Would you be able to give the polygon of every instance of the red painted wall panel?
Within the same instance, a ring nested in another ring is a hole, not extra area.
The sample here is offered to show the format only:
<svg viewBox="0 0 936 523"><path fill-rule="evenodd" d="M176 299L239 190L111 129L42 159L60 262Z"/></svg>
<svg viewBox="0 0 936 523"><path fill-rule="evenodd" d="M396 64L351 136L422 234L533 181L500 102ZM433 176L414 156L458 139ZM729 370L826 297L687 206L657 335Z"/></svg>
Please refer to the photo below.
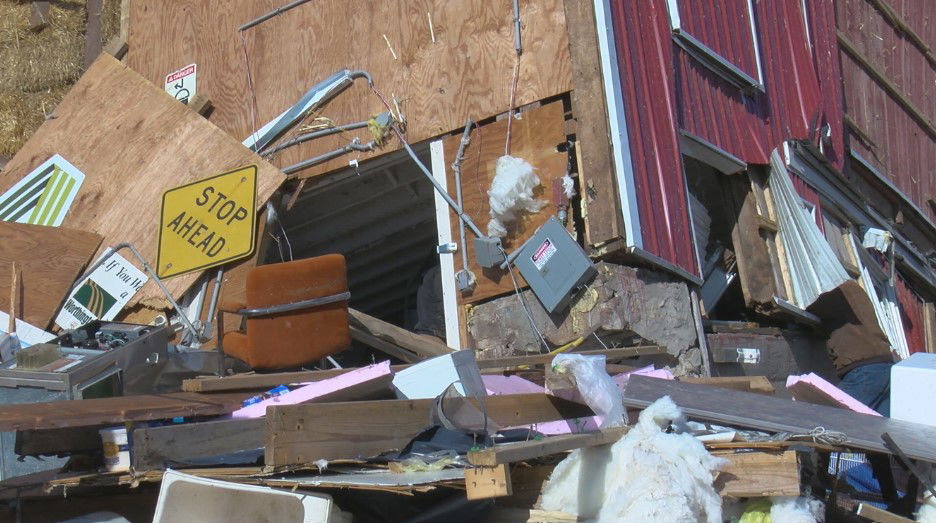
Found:
<svg viewBox="0 0 936 523"><path fill-rule="evenodd" d="M925 312L923 299L913 291L906 280L898 273L895 279L895 288L903 326L908 347L911 354L917 352L925 352L925 329L924 318Z"/></svg>
<svg viewBox="0 0 936 523"><path fill-rule="evenodd" d="M742 92L673 42L665 0L610 0L644 249L696 275L696 270L677 135L680 128L700 137L748 163L767 164L770 152L788 139L818 139L815 129L827 122L832 128L831 140L822 146L825 155L836 167L842 168L844 147L840 121L842 95L835 40L834 9L828 2L807 2L809 11L804 19L799 0L754 1L754 17L763 73L763 91ZM735 13L747 2L738 0L678 0L683 28L707 46L732 56L736 66L749 73L756 69L746 55L753 57L748 19ZM807 20L812 44L806 38Z"/></svg>

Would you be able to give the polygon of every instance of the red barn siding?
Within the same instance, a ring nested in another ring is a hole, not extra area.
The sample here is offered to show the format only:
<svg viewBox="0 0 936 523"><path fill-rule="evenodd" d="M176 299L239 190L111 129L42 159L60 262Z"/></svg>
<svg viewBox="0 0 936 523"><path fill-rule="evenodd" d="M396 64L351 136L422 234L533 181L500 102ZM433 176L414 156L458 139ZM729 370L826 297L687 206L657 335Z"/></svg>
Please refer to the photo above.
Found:
<svg viewBox="0 0 936 523"><path fill-rule="evenodd" d="M700 137L748 163L767 164L770 152L787 139L809 139L811 127L831 123L833 139L823 150L832 163L841 168L843 145L840 122L842 94L838 69L835 65L834 15L831 6L810 6L809 16L813 45L810 50L799 0L754 1L754 12L765 90L746 95L673 43L665 0L610 0L621 84L644 249L688 271L697 275L677 135L680 128ZM692 35L714 50L732 49L751 35L744 2L730 1L731 9L719 0L691 0L680 13L685 30L691 34L693 26L702 33ZM738 52L735 65L756 77L756 68L742 56L754 50L749 45ZM744 4L743 24L733 11ZM704 18L694 16L704 10Z"/></svg>
<svg viewBox="0 0 936 523"><path fill-rule="evenodd" d="M926 352L925 337L925 304L922 298L913 291L906 280L898 273L895 279L895 289L908 348L910 353L921 352Z"/></svg>
<svg viewBox="0 0 936 523"><path fill-rule="evenodd" d="M841 58L845 97L845 111L857 125L868 140L855 133L850 136L850 147L870 163L932 220L936 222L936 214L926 201L936 193L936 139L880 86L851 56L842 51ZM854 44L860 54L889 79L906 98L931 122L936 122L936 73L920 49L894 27L866 0L837 0L839 30ZM932 49L936 49L936 25L932 0L887 0L896 13Z"/></svg>

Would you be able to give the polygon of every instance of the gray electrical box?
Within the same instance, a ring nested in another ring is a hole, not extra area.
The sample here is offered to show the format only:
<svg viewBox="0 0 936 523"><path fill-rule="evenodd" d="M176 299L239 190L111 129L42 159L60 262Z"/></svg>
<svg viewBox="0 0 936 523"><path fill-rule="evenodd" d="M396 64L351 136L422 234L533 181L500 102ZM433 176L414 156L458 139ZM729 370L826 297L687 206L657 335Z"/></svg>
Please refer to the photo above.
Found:
<svg viewBox="0 0 936 523"><path fill-rule="evenodd" d="M553 215L536 232L522 247L514 263L546 310L551 313L566 307L572 296L576 292L597 274L597 270L583 250Z"/></svg>

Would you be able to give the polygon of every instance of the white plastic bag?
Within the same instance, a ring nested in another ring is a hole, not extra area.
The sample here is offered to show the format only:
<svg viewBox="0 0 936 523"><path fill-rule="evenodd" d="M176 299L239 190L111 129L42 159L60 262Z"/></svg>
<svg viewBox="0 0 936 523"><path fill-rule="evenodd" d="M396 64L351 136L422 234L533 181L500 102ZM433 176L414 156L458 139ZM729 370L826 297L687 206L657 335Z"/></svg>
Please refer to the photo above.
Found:
<svg viewBox="0 0 936 523"><path fill-rule="evenodd" d="M606 359L604 355L589 356L574 354L559 354L553 358L551 366L555 374L567 376L579 392L583 400L596 414L602 418L601 428L625 425L623 403L621 393L614 382L606 372Z"/></svg>

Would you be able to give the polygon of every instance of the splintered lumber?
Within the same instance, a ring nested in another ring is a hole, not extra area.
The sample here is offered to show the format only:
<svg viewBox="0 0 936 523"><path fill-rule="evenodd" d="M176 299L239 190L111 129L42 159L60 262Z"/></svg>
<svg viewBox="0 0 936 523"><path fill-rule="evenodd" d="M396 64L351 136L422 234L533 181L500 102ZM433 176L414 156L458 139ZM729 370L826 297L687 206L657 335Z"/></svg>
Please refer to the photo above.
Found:
<svg viewBox="0 0 936 523"><path fill-rule="evenodd" d="M249 165L257 165L257 204L262 207L285 178L280 171L241 145L239 141L171 97L159 86L154 85L104 52L87 70L31 138L0 173L0 193L5 191L54 154L59 154L86 176L62 224L67 227L95 233L103 236L103 244L95 255L100 255L104 247L126 242L135 246L149 263L155 263L162 195L165 190ZM165 284L176 298L188 289L199 275L192 273L167 280ZM128 308L141 299L163 297L155 283L147 283L128 304Z"/></svg>
<svg viewBox="0 0 936 523"><path fill-rule="evenodd" d="M339 459L373 455L403 447L418 433L430 424L429 415L434 399L395 400L313 404L271 407L267 414L266 464L276 466L312 463L319 459ZM491 422L503 427L517 426L593 415L592 411L583 405L543 394L521 394L505 396L491 396L484 399L484 407ZM459 409L458 401L479 408L474 399L451 399L446 401L446 413Z"/></svg>
<svg viewBox="0 0 936 523"><path fill-rule="evenodd" d="M665 349L661 346L653 345L619 348L578 351L567 353L581 355L605 355L608 362L627 358L665 354ZM546 365L551 363L556 354L540 354L536 355L477 360L480 369L503 368L508 368L521 366Z"/></svg>
<svg viewBox="0 0 936 523"><path fill-rule="evenodd" d="M512 495L512 486L509 467L506 463L497 466L468 468L464 469L466 496L468 500L475 500L509 496Z"/></svg>
<svg viewBox="0 0 936 523"><path fill-rule="evenodd" d="M936 427L877 416L856 413L847 410L740 391L725 394L724 390L707 386L631 375L624 390L623 399L625 407L643 408L667 394L683 411L687 417L767 431L805 435L818 428L843 433L847 439L846 447L891 454L880 438L886 432L900 439L902 450L911 458L936 463Z"/></svg>
<svg viewBox="0 0 936 523"><path fill-rule="evenodd" d="M468 459L471 465L491 467L498 465L527 460L574 449L614 443L629 430L625 427L605 429L601 431L583 434L560 435L539 440L503 444L488 448L469 452Z"/></svg>
<svg viewBox="0 0 936 523"><path fill-rule="evenodd" d="M177 417L206 416L228 414L239 408L246 394L233 393L206 395L191 393L167 393L159 394L77 400L69 400L23 404L0 404L0 431L59 428L111 424L121 424L127 421L146 421L166 419Z"/></svg>
<svg viewBox="0 0 936 523"><path fill-rule="evenodd" d="M416 334L356 310L349 308L349 320L352 331L352 337L356 336L365 335L370 338L375 338L385 343L415 354L418 360L403 360L410 362L450 353L454 350L440 340L424 335ZM384 350L384 344L373 347L379 350Z"/></svg>
<svg viewBox="0 0 936 523"><path fill-rule="evenodd" d="M732 376L730 377L688 377L680 378L679 381L728 389L739 390L764 394L769 395L774 395L776 391L773 385L766 376Z"/></svg>
<svg viewBox="0 0 936 523"><path fill-rule="evenodd" d="M10 282L10 264L15 262L21 274L17 316L33 326L43 329L47 328L59 306L65 298L75 280L86 266L101 243L101 236L91 232L62 227L53 227L5 222L0 222L0 275L0 282ZM4 283L0 288L0 303L8 303L10 296L10 287Z"/></svg>
<svg viewBox="0 0 936 523"><path fill-rule="evenodd" d="M781 496L799 496L801 481L796 451L789 450L777 453L744 451L740 452L722 451L712 452L715 456L729 460L728 464L721 468L713 483L715 489L722 497L758 497Z"/></svg>
<svg viewBox="0 0 936 523"><path fill-rule="evenodd" d="M572 514L562 512L533 509L502 507L496 506L491 512L487 520L490 523L575 523L584 520Z"/></svg>

